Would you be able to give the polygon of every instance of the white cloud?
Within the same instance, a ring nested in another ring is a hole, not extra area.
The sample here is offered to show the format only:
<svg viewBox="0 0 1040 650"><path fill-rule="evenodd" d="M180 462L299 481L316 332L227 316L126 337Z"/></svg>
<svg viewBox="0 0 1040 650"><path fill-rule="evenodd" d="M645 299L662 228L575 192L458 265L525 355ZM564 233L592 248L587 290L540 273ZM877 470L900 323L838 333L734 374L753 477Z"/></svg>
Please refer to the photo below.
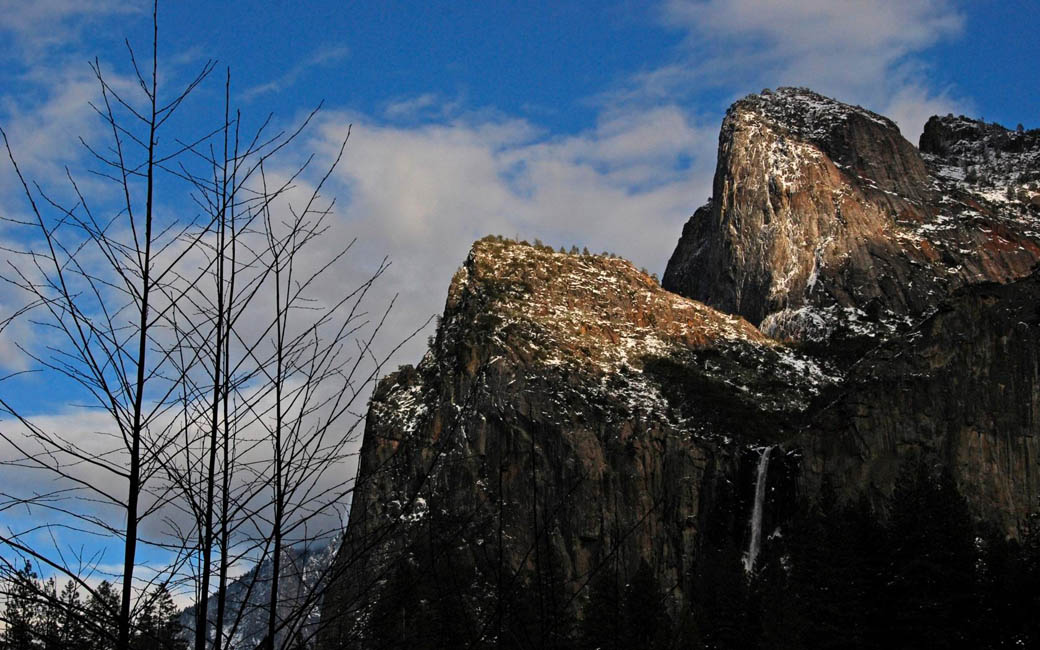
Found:
<svg viewBox="0 0 1040 650"><path fill-rule="evenodd" d="M6 32L23 58L37 60L49 53L60 53L67 49L70 43L75 42L79 33L99 19L116 14L142 14L149 10L149 3L138 0L0 0L0 33Z"/></svg>
<svg viewBox="0 0 1040 650"><path fill-rule="evenodd" d="M390 102L384 111L385 116L392 119L404 117L413 117L419 114L425 110L436 106L440 103L436 94L432 93L425 93L418 96L394 101Z"/></svg>
<svg viewBox="0 0 1040 650"><path fill-rule="evenodd" d="M384 117L392 121L416 121L420 119L446 121L457 115L462 110L463 104L462 99L447 100L439 94L430 92L411 97L399 98L388 102L383 112Z"/></svg>
<svg viewBox="0 0 1040 650"><path fill-rule="evenodd" d="M931 116L952 113L970 113L970 103L965 100L952 99L947 92L932 93L920 86L908 84L896 91L888 100L884 113L899 125L904 136L916 146L925 123Z"/></svg>
<svg viewBox="0 0 1040 650"><path fill-rule="evenodd" d="M270 81L249 88L242 92L243 99L247 102L265 94L280 92L292 86L307 72L314 68L328 65L343 60L349 56L349 48L342 46L322 48L316 51L309 57L294 65L282 74Z"/></svg>
<svg viewBox="0 0 1040 650"><path fill-rule="evenodd" d="M565 138L547 135L529 122L501 116L467 116L450 122L403 127L380 124L360 115L326 114L320 126L321 137L310 145L327 153L339 144L349 122L355 122L347 154L327 193L339 195L337 241L358 236L361 249L348 261L349 272L334 279L341 286L351 286L388 253L393 261L372 304L383 304L394 291L401 295L383 342L395 342L429 316L441 313L451 275L464 259L473 240L489 234L513 236L559 246L586 246L595 251L609 250L660 273L687 217L709 195L717 138L716 124L700 124L674 104L646 110L617 110L586 131ZM424 336L402 350L397 362L417 362L423 353Z"/></svg>
<svg viewBox="0 0 1040 650"><path fill-rule="evenodd" d="M86 65L67 68L51 69L48 83L38 89L40 94L30 97L13 97L7 94L0 98L0 114L14 155L27 178L38 179L51 183L63 178L65 165L83 156L84 149L78 138L91 140L102 124L88 104L97 101L100 94L98 82ZM0 177L0 187L5 193L20 189L4 150L3 155L3 173Z"/></svg>
<svg viewBox="0 0 1040 650"><path fill-rule="evenodd" d="M914 141L924 121L919 118L926 111L956 111L964 102L921 81L928 75L917 55L941 40L959 35L965 20L952 3L947 0L669 0L662 6L664 24L687 33L679 62L641 73L619 96L655 98L708 84L731 88L736 78L748 87L733 89L737 95L756 91L762 86L803 85L846 102L860 104L883 113L897 112L903 134Z"/></svg>
<svg viewBox="0 0 1040 650"><path fill-rule="evenodd" d="M893 58L931 44L944 35L961 30L963 19L947 0L668 0L664 5L665 16L675 23L693 28L701 35L726 38L738 35L762 37L771 49L788 57L803 56L807 53L834 52L839 46L859 52L877 52L891 50L886 56Z"/></svg>

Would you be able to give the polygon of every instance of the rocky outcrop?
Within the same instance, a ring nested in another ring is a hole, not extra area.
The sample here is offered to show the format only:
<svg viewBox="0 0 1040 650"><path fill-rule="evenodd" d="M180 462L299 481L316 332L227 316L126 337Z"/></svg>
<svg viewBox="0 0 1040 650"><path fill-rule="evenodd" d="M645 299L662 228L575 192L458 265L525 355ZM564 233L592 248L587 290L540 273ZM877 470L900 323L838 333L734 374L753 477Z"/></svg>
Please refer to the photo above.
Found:
<svg viewBox="0 0 1040 650"><path fill-rule="evenodd" d="M664 288L745 317L770 335L802 342L893 334L929 313L958 287L990 281L1005 282L1026 276L1040 257L1040 241L1028 172L1040 151L1033 133L1020 134L958 118L933 118L923 136L921 153L902 137L894 122L861 108L849 106L803 89L785 88L748 97L731 106L723 122L711 202L697 211L686 225L663 278Z"/></svg>
<svg viewBox="0 0 1040 650"><path fill-rule="evenodd" d="M347 622L331 635L341 642L359 637L378 613L367 609L404 565L422 566L432 552L465 586L466 606L490 625L496 613L481 605L519 597L551 577L553 593L579 610L586 597L575 598L599 566L614 562L631 570L648 561L677 608L684 604L684 584L693 561L704 486L755 466L758 457L744 450L792 437L819 396L838 380L830 369L766 337L746 321L665 291L625 260L573 254L488 238L477 243L453 281L435 342L419 367L405 367L382 381L371 403L347 537L340 559L345 578L326 598Z"/></svg>
<svg viewBox="0 0 1040 650"><path fill-rule="evenodd" d="M1040 499L1040 270L1040 209L1034 205L1037 132L1014 132L962 118L932 118L917 150L885 118L798 88L741 99L723 121L713 199L686 224L661 287L626 261L607 256L578 255L493 237L478 241L452 281L443 316L423 360L385 377L371 398L349 523L324 602L322 647L380 647L376 639L393 639L408 648L413 630L449 621L460 629L438 629L438 639L464 639L467 647L495 647L528 634L542 640L572 636L561 621L584 618L592 580L609 568L622 586L646 566L671 613L687 612L705 572L706 537L720 535L744 551L743 570L753 572L756 554L797 509L831 487L847 501L864 496L880 505L892 491L901 465L910 456L949 468L974 517L1014 536Z"/></svg>
<svg viewBox="0 0 1040 650"><path fill-rule="evenodd" d="M663 279L665 287L756 322L766 334L787 340L847 371L831 405L817 414L796 445L805 452L805 481L828 475L848 494L890 490L902 459L922 451L952 468L978 514L1013 532L1037 504L1036 339L1032 328L1040 239L1040 131L1014 131L962 117L933 117L925 126L918 152L888 119L801 89L789 88L744 98L727 111L721 134L714 198L688 221Z"/></svg>

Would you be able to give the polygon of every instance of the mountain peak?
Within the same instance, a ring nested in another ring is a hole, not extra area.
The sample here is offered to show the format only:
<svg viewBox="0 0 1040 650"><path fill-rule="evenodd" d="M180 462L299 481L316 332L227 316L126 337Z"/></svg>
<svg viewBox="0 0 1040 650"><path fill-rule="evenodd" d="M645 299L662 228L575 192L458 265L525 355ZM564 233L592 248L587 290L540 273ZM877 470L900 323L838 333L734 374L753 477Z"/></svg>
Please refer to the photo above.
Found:
<svg viewBox="0 0 1040 650"><path fill-rule="evenodd" d="M987 281L1006 282L1026 276L1040 257L1040 212L1032 207L1028 176L1009 179L1009 169L1036 164L1027 145L1031 136L957 120L932 120L922 139L924 155L902 137L892 120L799 87L745 97L730 108L722 126L712 202L698 210L687 224L662 279L665 288L747 318L767 334L800 341L820 341L836 336L873 337L890 335L931 312L956 288ZM998 168L1006 170L1001 182L1018 184L1000 187L964 181Z"/></svg>
<svg viewBox="0 0 1040 650"><path fill-rule="evenodd" d="M581 359L612 364L627 362L626 349L666 348L672 345L704 346L718 340L743 340L760 343L767 339L743 318L718 312L700 303L663 290L654 279L624 259L608 255L557 252L551 247L490 236L476 242L463 266L458 270L450 286L445 320L456 318L478 305L482 313L496 315L499 330L523 323L540 329L540 337L551 337L555 351L581 351Z"/></svg>
<svg viewBox="0 0 1040 650"><path fill-rule="evenodd" d="M664 290L648 275L626 260L609 255L556 252L550 247L489 236L477 242L452 282L433 353L439 360L454 359L453 365L474 374L493 358L496 364L522 366L534 372L568 375L570 383L587 382L586 397L602 394L603 399L666 422L683 419L656 372L664 365L678 368L689 363L690 356L703 352L718 356L720 366L732 367L729 377L702 367L689 372L710 383L718 380L741 385L751 411L795 413L801 411L833 377L815 363L798 357L761 333L746 320ZM775 373L735 369L758 364L766 358Z"/></svg>
<svg viewBox="0 0 1040 650"><path fill-rule="evenodd" d="M729 449L724 458L740 458L743 446L773 444L797 435L809 410L842 379L832 368L770 339L745 320L669 292L629 262L612 256L557 252L545 246L489 236L475 243L451 284L444 312L428 353L416 367L405 366L381 381L371 399L339 579L325 600L342 618L327 633L339 643L351 637L366 648L364 635L380 628L379 610L365 609L368 598L394 604L394 588L432 548L438 567L447 566L470 587L463 610L479 612L495 595L503 570L528 585L532 579L531 548L542 544L568 594L566 609L576 612L583 604L570 596L608 552L635 566L647 556L671 584L679 583L693 554L700 483L718 449ZM651 503L652 494L667 493L673 501L659 508ZM662 545L655 533L673 530L675 543ZM532 529L532 515L546 522ZM495 527L506 532L492 539Z"/></svg>
<svg viewBox="0 0 1040 650"><path fill-rule="evenodd" d="M863 120L875 123L880 128L898 133L898 126L890 119L859 106L847 104L815 92L805 87L781 87L775 90L765 89L760 93L748 95L732 105L727 113L727 117L743 112L750 112L778 127L786 129L793 135L807 141L825 142L837 128L846 124L851 120Z"/></svg>

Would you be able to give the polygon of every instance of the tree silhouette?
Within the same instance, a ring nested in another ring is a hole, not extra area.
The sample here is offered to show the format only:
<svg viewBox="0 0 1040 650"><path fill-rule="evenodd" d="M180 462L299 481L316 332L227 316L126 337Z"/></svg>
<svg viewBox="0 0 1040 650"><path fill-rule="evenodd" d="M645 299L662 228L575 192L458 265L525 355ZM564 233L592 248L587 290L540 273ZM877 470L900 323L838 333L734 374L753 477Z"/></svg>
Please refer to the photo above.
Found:
<svg viewBox="0 0 1040 650"><path fill-rule="evenodd" d="M937 471L922 459L905 463L891 499L888 536L891 556L888 572L891 577L884 599L891 635L888 640L901 643L908 648L942 647L947 648L971 647L968 630L974 613L975 551L973 525L966 502L958 491L951 473L945 467Z"/></svg>
<svg viewBox="0 0 1040 650"><path fill-rule="evenodd" d="M3 593L5 600L3 614L3 630L2 637L4 650L29 650L35 647L35 642L38 638L36 630L38 618L40 588L37 575L27 559L21 568L5 577Z"/></svg>

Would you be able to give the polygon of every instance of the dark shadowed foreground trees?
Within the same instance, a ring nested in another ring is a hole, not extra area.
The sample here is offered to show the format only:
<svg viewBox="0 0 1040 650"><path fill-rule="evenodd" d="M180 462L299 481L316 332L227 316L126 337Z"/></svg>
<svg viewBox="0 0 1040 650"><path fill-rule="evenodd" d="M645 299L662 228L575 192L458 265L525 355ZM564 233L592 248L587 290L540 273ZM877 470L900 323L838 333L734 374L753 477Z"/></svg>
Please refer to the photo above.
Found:
<svg viewBox="0 0 1040 650"><path fill-rule="evenodd" d="M909 460L903 469L897 490L874 508L865 500L844 503L826 486L820 500L799 510L765 541L755 569L748 574L742 561L747 542L742 531L721 526L704 533L696 563L687 577L692 603L686 612L676 612L647 565L624 568L610 561L600 565L579 589L539 583L533 571L507 602L495 603L493 593L486 597L489 606L474 610L472 596L453 586L453 574L470 575L468 567L451 565L461 556L444 553L436 563L420 556L416 546L389 570L385 587L364 621L362 648L573 648L577 650L618 650L632 648L707 648L723 650L890 648L923 649L936 647L974 649L1033 647L1040 638L1035 613L1040 605L1040 518L1026 523L1020 543L973 520L948 471L919 460ZM563 590L582 605L580 616L571 606ZM499 607L503 611L501 627L495 622ZM564 606L549 612L552 601Z"/></svg>
<svg viewBox="0 0 1040 650"><path fill-rule="evenodd" d="M82 601L76 583L69 581L58 591L52 578L42 582L27 561L23 568L5 577L2 592L4 597L3 618L6 627L0 635L0 649L9 650L108 650L116 644L114 630L104 628L104 624L118 608L120 598L110 583L102 581L88 600ZM168 590L160 586L142 595L142 602L136 614L129 645L135 650L187 650L179 619L179 613Z"/></svg>
<svg viewBox="0 0 1040 650"><path fill-rule="evenodd" d="M1028 613L1040 605L1040 520L1028 521L1022 542L1006 539L1005 534L974 522L949 472L918 460L906 462L895 490L880 513L865 502L840 503L826 487L819 502L797 514L769 544L756 572L741 582L732 570L728 580L719 580L713 560L724 563L725 547L739 556L739 539L722 543L714 555L702 556L695 581L698 593L728 593L727 597L704 600L696 609L697 626L705 647L818 649L875 648L983 648L1032 647L1040 638L1035 616Z"/></svg>

